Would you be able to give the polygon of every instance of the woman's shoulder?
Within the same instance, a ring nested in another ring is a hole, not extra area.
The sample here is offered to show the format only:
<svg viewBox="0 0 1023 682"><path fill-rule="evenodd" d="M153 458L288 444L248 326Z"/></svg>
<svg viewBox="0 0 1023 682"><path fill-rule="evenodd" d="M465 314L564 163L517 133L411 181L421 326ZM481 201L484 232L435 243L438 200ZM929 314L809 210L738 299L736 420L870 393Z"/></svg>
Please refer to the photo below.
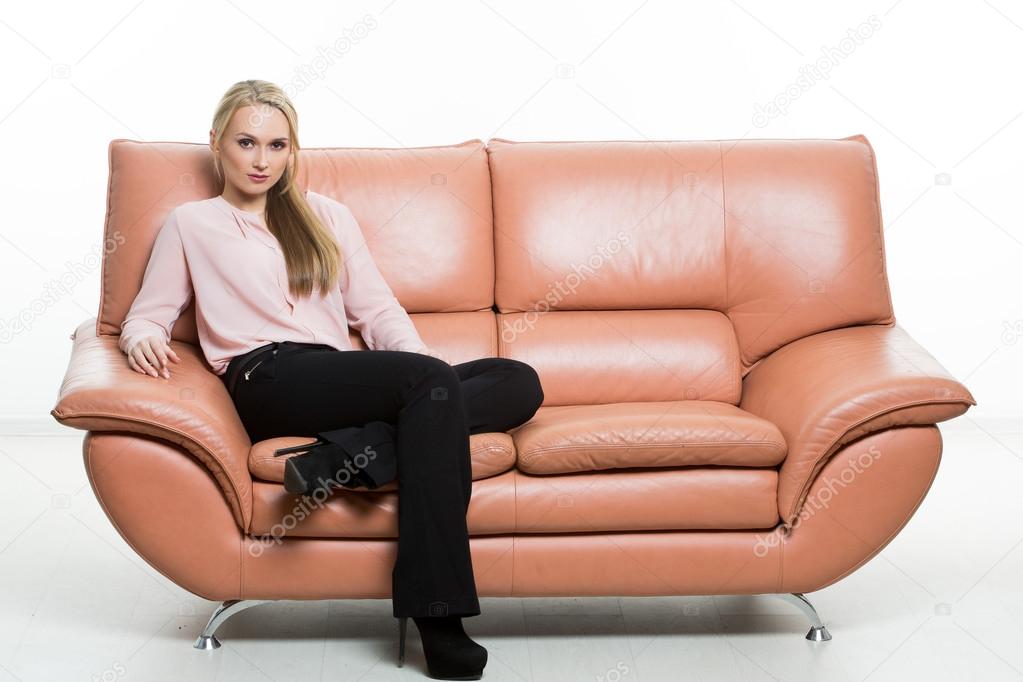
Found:
<svg viewBox="0 0 1023 682"><path fill-rule="evenodd" d="M330 196L316 192L310 189L306 189L305 194L307 201L312 208L328 211L336 214L351 215L350 209L342 202Z"/></svg>
<svg viewBox="0 0 1023 682"><path fill-rule="evenodd" d="M216 196L210 198L185 201L175 205L167 212L162 228L172 230L179 234L181 238L190 242L196 239L202 239L204 235L211 235L224 228L229 223L231 214L219 204L220 199Z"/></svg>
<svg viewBox="0 0 1023 682"><path fill-rule="evenodd" d="M204 218L213 215L217 215L217 205L218 197L186 201L178 204L171 209L168 217L174 217L179 221L184 220L191 220Z"/></svg>
<svg viewBox="0 0 1023 682"><path fill-rule="evenodd" d="M310 190L306 190L305 195L310 208L342 239L349 238L353 229L358 230L358 222L354 215L347 205L333 197Z"/></svg>

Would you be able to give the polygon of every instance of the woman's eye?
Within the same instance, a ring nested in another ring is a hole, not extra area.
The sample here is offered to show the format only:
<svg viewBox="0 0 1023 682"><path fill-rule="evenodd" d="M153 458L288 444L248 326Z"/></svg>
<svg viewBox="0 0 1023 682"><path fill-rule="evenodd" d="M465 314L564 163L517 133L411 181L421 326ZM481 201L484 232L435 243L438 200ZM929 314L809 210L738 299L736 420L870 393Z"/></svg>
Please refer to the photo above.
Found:
<svg viewBox="0 0 1023 682"><path fill-rule="evenodd" d="M239 140L239 144L244 148L248 148L247 144L252 142L252 140L242 138L244 139ZM283 142L274 142L273 145L278 150L285 148L287 145Z"/></svg>

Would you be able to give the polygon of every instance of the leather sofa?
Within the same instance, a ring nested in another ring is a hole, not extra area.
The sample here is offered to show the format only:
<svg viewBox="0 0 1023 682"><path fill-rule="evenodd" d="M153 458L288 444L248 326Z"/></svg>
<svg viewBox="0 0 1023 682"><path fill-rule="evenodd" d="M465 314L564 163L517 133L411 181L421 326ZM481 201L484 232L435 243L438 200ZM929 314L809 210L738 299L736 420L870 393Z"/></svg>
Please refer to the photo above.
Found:
<svg viewBox="0 0 1023 682"><path fill-rule="evenodd" d="M880 551L916 512L936 474L943 447L937 423L963 414L976 400L895 320L887 277L875 155L865 136L838 139L682 141L518 142L503 139L419 148L321 148L301 150L302 186L337 198L354 210L380 269L426 341L456 363L483 356L515 357L538 369L546 400L531 420L510 432L472 435L473 492L467 520L479 596L779 595L809 616L811 641L831 638L806 596L849 575ZM95 496L125 542L168 580L219 605L195 647L217 648L216 626L246 607L272 600L389 598L397 531L395 482L377 490L345 490L318 504L286 493L273 449L310 441L310 433L251 443L222 383L206 364L197 341L193 299L173 327L172 344L182 360L168 381L132 372L117 345L120 324L139 288L156 232L174 205L218 194L207 144L118 140L109 144L109 178L100 310L74 330L69 365L52 414L61 424L84 430L83 459Z"/></svg>

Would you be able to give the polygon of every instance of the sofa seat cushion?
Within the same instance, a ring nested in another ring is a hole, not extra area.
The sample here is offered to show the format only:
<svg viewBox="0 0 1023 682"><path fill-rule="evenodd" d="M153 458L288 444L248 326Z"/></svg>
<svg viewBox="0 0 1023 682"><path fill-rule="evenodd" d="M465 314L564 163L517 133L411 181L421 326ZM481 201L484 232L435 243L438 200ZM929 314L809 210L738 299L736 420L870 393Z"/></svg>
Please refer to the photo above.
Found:
<svg viewBox="0 0 1023 682"><path fill-rule="evenodd" d="M705 466L773 467L782 462L786 454L786 443L779 429L772 423L729 403L699 400L635 402L594 405L542 406L530 421L512 431L517 453L516 468L526 473L544 475L638 467Z"/></svg>
<svg viewBox="0 0 1023 682"><path fill-rule="evenodd" d="M472 434L470 438L470 454L473 481L497 475L511 469L515 462L514 444L511 435L501 432ZM265 481L283 483L285 461L289 458L301 454L301 452L285 454L275 458L274 451L278 449L316 442L315 436L285 436L260 441L252 446L249 451L248 465L251 476ZM393 490L397 489L397 481L391 481L373 491ZM361 487L354 492L371 492Z"/></svg>
<svg viewBox="0 0 1023 682"><path fill-rule="evenodd" d="M778 524L776 468L681 467L664 469L638 468L549 476L526 475L515 469L474 482L466 519L471 536L538 533L596 533L642 531L770 529ZM324 500L291 495L279 484L255 480L253 484L253 519L251 533L267 542L284 542L290 537L352 538L397 538L398 490L366 491L343 489Z"/></svg>

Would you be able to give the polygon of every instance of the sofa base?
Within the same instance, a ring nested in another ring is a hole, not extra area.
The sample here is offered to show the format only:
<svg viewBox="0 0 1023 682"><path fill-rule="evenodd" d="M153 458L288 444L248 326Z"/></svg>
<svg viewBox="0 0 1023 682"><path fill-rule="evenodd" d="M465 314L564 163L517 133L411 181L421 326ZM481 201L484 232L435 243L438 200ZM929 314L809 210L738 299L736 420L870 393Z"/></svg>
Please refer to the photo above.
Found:
<svg viewBox="0 0 1023 682"><path fill-rule="evenodd" d="M213 613L204 629L194 642L194 648L205 650L213 650L222 647L219 639L215 636L215 632L224 622L237 613L251 607L266 603L274 600L226 600Z"/></svg>
<svg viewBox="0 0 1023 682"><path fill-rule="evenodd" d="M221 647L221 643L215 634L216 630L227 620L232 616L251 607L277 600L265 600L252 599L248 600L226 600L214 611L205 627L193 644L194 648L204 650L214 650ZM816 642L829 641L832 637L812 604L806 596L800 593L779 593L765 596L775 596L799 608L809 619L811 626L805 637L807 640Z"/></svg>
<svg viewBox="0 0 1023 682"><path fill-rule="evenodd" d="M808 640L817 642L822 641L828 641L832 639L831 635L823 622L820 618L815 608L806 596L801 593L779 593L774 595L793 605L802 610L811 622L811 626L805 637Z"/></svg>
<svg viewBox="0 0 1023 682"><path fill-rule="evenodd" d="M823 467L812 486L797 525L759 531L679 531L552 534L481 535L470 538L474 571L479 597L741 595L814 593L848 576L885 547L917 510L935 477L943 451L940 433L935 424L887 428L845 445ZM200 648L216 648L215 627L239 610L263 601L389 598L396 543L391 538L288 538L268 544L239 530L215 479L197 462L172 444L127 433L88 433L83 445L87 473L103 510L134 551L173 582L199 596L224 604L197 642ZM830 636L811 608L797 597L788 597L812 619L808 639L825 642Z"/></svg>

